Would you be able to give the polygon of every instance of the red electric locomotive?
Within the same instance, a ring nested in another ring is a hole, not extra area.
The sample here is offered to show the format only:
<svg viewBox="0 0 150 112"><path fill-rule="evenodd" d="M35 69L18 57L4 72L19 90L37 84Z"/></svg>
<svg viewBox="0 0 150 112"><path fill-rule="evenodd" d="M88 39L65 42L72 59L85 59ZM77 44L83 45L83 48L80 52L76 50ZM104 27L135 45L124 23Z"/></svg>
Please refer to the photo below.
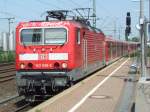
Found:
<svg viewBox="0 0 150 112"><path fill-rule="evenodd" d="M105 52L104 48L105 40L104 42L105 37L102 31L98 29L91 27L88 22L83 21L79 18L71 20L62 19L63 12L57 11L49 11L49 16L52 15L60 19L58 20L48 21L23 22L18 25L16 29L16 71L17 69L16 75L17 79L18 91L20 95L24 95L28 101L35 101L35 98L40 97L51 95L51 92L57 91L61 87L65 87L70 86L73 82L78 80L86 76L104 66L105 66Z"/></svg>
<svg viewBox="0 0 150 112"><path fill-rule="evenodd" d="M48 16L46 17L46 21L39 21L23 22L18 25L16 29L16 76L19 95L24 95L29 102L34 101L40 97L44 98L48 96L51 96L53 92L57 91L61 88L70 87L74 82L83 78L95 71L114 61L128 53L128 42L118 41L111 38L106 38L103 32L99 29L91 27L87 19L73 17L71 20L66 19L67 11L62 10L60 11L48 11ZM132 46L130 52L134 51L137 48L131 42L130 46ZM55 18L58 20L49 20L49 17Z"/></svg>

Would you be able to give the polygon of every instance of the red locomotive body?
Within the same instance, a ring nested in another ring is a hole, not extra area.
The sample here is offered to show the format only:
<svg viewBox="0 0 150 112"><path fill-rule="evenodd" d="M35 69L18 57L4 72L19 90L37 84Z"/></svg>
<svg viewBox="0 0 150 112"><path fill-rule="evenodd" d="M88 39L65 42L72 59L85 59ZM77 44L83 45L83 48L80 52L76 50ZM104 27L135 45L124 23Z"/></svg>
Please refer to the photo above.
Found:
<svg viewBox="0 0 150 112"><path fill-rule="evenodd" d="M24 95L28 101L35 101L35 97L40 97L51 96L52 92L58 91L60 88L64 88L70 86L74 82L83 78L95 71L116 60L124 55L128 53L128 44L125 42L119 41L109 38L105 38L105 36L101 30L92 27L84 21L78 20L63 20L58 16L63 14L57 11L58 12L52 12L49 14L54 14L54 16L59 18L59 20L47 21L27 22L23 22L18 25L16 29L16 76L18 88L19 95ZM131 53L135 48L133 45Z"/></svg>
<svg viewBox="0 0 150 112"><path fill-rule="evenodd" d="M79 61L74 62L75 55L73 51L75 50L75 38L77 31L78 28L79 30L81 26L78 24L74 24L68 21L63 21L65 22L38 22L20 23L16 31L16 51L17 55L16 62L18 62L16 65L17 70L23 69L28 70L36 70L40 69L44 70L46 69L50 70L55 69L72 69L76 66L80 65L82 63L78 63L82 57L78 57Z"/></svg>
<svg viewBox="0 0 150 112"><path fill-rule="evenodd" d="M30 22L20 23L16 29L16 60L17 80L19 93L24 95L28 97L29 96L34 94L36 96L47 94L51 94L49 90L55 91L57 87L62 87L67 86L74 81L78 80L93 72L101 67L105 66L104 49L104 35L99 29L94 29L79 22L73 21L52 21L48 22Z"/></svg>

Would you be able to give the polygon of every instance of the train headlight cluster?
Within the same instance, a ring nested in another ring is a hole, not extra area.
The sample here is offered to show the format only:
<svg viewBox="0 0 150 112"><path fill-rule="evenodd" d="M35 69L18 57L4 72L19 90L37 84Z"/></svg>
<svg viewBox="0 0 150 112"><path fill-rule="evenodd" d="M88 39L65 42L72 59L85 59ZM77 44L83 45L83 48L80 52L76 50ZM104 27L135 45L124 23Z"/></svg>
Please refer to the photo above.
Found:
<svg viewBox="0 0 150 112"><path fill-rule="evenodd" d="M67 68L67 63L62 63L62 68Z"/></svg>
<svg viewBox="0 0 150 112"><path fill-rule="evenodd" d="M20 66L21 69L24 69L25 68L25 64L23 63L21 63Z"/></svg>
<svg viewBox="0 0 150 112"><path fill-rule="evenodd" d="M31 68L33 67L33 64L32 63L28 63L28 67Z"/></svg>
<svg viewBox="0 0 150 112"><path fill-rule="evenodd" d="M57 62L54 63L54 68L59 68L60 66L61 65Z"/></svg>
<svg viewBox="0 0 150 112"><path fill-rule="evenodd" d="M64 63L60 64L57 62L54 63L54 68L61 68L66 69L68 67L67 63L63 62Z"/></svg>

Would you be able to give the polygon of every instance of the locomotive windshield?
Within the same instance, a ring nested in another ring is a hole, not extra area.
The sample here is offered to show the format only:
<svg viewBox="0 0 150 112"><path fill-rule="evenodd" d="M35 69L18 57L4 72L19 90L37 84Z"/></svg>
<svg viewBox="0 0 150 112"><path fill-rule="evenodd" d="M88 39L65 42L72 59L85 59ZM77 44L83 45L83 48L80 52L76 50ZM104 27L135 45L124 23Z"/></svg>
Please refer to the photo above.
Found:
<svg viewBox="0 0 150 112"><path fill-rule="evenodd" d="M42 44L42 30L40 29L23 29L21 33L21 42L24 44Z"/></svg>
<svg viewBox="0 0 150 112"><path fill-rule="evenodd" d="M45 44L61 44L66 42L66 38L67 34L66 29L62 28L48 28L46 29L45 30Z"/></svg>
<svg viewBox="0 0 150 112"><path fill-rule="evenodd" d="M21 42L26 45L30 45L32 44L39 45L43 44L41 45L48 44L64 44L66 42L67 36L67 32L65 28L42 28L44 29L40 28L42 29L38 28L40 29L23 29L21 32Z"/></svg>

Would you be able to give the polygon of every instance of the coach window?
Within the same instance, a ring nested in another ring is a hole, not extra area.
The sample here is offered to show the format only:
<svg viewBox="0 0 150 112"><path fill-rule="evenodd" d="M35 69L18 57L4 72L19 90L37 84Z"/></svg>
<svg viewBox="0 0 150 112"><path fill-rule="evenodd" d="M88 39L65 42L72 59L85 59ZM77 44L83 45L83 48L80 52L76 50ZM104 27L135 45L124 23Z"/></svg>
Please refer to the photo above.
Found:
<svg viewBox="0 0 150 112"><path fill-rule="evenodd" d="M77 41L77 44L80 44L80 29L77 29L77 39L76 37Z"/></svg>

